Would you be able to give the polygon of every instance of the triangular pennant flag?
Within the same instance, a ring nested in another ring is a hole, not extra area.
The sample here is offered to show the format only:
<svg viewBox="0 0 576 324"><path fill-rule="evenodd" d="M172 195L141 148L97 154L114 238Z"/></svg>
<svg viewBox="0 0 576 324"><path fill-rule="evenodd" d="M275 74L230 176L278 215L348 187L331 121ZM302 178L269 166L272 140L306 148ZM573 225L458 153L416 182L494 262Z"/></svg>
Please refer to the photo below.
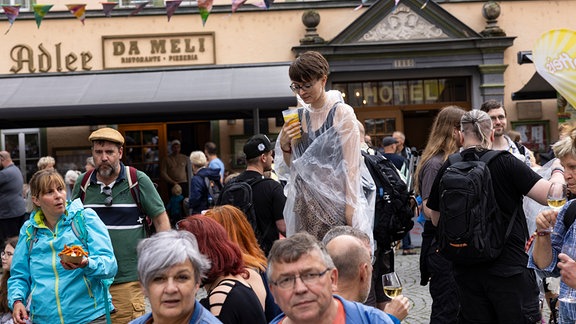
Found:
<svg viewBox="0 0 576 324"><path fill-rule="evenodd" d="M258 1L254 3L252 3L252 4L257 7L263 9L267 8L265 2L263 1Z"/></svg>
<svg viewBox="0 0 576 324"><path fill-rule="evenodd" d="M166 0L166 12L168 20L169 21L176 10L179 6L181 4L182 0Z"/></svg>
<svg viewBox="0 0 576 324"><path fill-rule="evenodd" d="M71 13L82 22L83 26L84 25L86 6L86 4L67 4L66 6Z"/></svg>
<svg viewBox="0 0 576 324"><path fill-rule="evenodd" d="M143 10L143 8L151 1L146 1L142 2L131 2L136 5L135 11L134 9L130 14L130 16L133 16L137 14L141 11Z"/></svg>
<svg viewBox="0 0 576 324"><path fill-rule="evenodd" d="M11 5L13 6L4 5L2 7L7 17L10 24L10 26L6 32L4 33L6 34L9 32L15 20L19 14L20 6L21 5Z"/></svg>
<svg viewBox="0 0 576 324"><path fill-rule="evenodd" d="M103 7L103 11L106 17L111 17L111 12L114 8L114 7L118 5L118 3L116 2L101 2L101 3Z"/></svg>
<svg viewBox="0 0 576 324"><path fill-rule="evenodd" d="M232 0L232 11L233 13L247 1L248 0Z"/></svg>
<svg viewBox="0 0 576 324"><path fill-rule="evenodd" d="M33 7L34 14L38 29L40 26L42 21L45 16L53 6L52 4L48 5L38 4L34 4Z"/></svg>
<svg viewBox="0 0 576 324"><path fill-rule="evenodd" d="M198 6L202 21L204 27L212 8L213 4L213 0L198 0Z"/></svg>

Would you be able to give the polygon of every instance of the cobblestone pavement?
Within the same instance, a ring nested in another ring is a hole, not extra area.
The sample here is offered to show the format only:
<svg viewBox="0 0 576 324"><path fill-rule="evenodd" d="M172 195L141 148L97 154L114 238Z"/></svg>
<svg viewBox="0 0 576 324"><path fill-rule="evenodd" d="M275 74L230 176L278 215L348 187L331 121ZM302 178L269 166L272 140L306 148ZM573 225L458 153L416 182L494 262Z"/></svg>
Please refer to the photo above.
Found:
<svg viewBox="0 0 576 324"><path fill-rule="evenodd" d="M417 253L413 255L402 255L401 250L396 250L395 261L395 269L403 284L403 295L407 297L412 303L412 308L410 309L408 317L401 323L406 324L412 324L429 323L431 311L432 300L429 293L428 286L420 286L419 257L420 249L414 249ZM547 306L544 306L543 313L543 318L547 321L550 315L550 312Z"/></svg>
<svg viewBox="0 0 576 324"><path fill-rule="evenodd" d="M420 257L419 253L412 255L402 255L401 250L397 250L395 257L395 269L403 284L403 295L405 296L411 301L412 307L409 312L408 317L401 323L411 324L429 323L432 301L428 290L428 286L420 286L419 257ZM419 248L413 250L419 252Z"/></svg>

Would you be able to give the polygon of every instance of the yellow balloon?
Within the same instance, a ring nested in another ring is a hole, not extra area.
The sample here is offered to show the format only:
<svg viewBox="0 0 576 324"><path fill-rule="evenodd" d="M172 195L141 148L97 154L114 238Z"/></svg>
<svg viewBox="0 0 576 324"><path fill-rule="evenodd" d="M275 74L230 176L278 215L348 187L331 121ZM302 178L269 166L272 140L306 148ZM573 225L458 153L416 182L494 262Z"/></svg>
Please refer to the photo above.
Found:
<svg viewBox="0 0 576 324"><path fill-rule="evenodd" d="M576 107L576 32L568 29L558 29L549 31L543 34L536 42L533 52L533 59L537 72L565 98L571 105Z"/></svg>

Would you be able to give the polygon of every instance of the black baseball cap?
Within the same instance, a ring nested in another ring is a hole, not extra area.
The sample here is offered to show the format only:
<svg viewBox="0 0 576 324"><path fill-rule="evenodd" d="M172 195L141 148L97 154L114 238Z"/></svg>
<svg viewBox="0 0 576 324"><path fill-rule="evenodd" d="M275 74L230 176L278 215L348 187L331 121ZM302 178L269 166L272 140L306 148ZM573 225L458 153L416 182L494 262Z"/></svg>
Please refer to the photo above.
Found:
<svg viewBox="0 0 576 324"><path fill-rule="evenodd" d="M249 138L243 148L247 160L257 157L272 150L273 146L269 139L266 135L262 134L258 134Z"/></svg>

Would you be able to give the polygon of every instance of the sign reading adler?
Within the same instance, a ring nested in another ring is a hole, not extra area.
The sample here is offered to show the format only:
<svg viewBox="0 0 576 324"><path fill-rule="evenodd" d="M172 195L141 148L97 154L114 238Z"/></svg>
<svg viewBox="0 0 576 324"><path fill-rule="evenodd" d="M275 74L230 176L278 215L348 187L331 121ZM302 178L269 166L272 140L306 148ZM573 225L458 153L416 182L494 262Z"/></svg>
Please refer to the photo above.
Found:
<svg viewBox="0 0 576 324"><path fill-rule="evenodd" d="M133 36L103 36L102 40L103 44L103 69L110 69L173 66L198 65L215 64L214 33L186 33L180 34L141 35Z"/></svg>

